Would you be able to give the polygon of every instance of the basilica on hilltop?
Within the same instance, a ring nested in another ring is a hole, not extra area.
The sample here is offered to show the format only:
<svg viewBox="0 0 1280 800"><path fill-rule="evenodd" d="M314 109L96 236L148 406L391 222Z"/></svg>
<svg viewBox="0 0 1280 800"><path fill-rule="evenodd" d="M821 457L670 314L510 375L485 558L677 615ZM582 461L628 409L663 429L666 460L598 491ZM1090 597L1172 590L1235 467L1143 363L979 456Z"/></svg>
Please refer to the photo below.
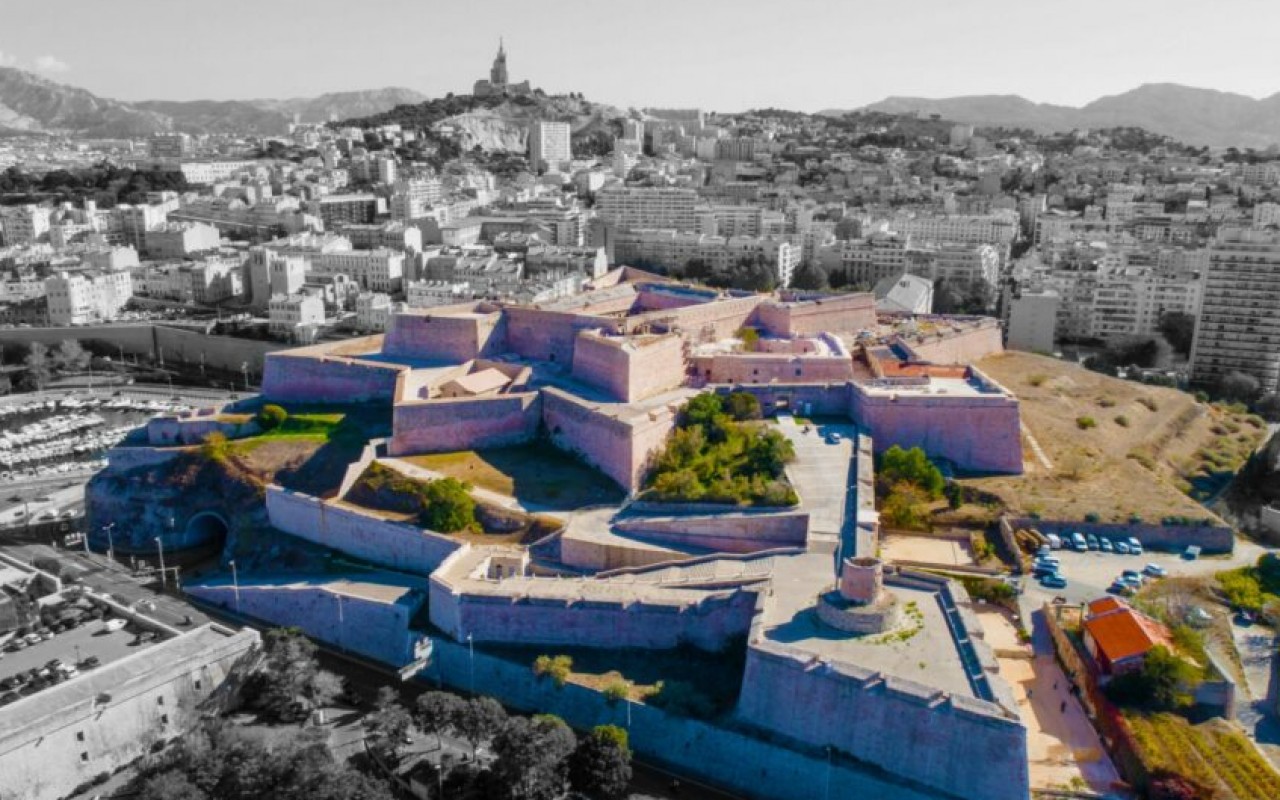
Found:
<svg viewBox="0 0 1280 800"><path fill-rule="evenodd" d="M490 71L490 76L488 80L482 79L475 82L473 89L473 94L478 97L501 95L516 96L533 94L528 80L518 83L510 83L506 55L503 43L500 38L500 46Z"/></svg>

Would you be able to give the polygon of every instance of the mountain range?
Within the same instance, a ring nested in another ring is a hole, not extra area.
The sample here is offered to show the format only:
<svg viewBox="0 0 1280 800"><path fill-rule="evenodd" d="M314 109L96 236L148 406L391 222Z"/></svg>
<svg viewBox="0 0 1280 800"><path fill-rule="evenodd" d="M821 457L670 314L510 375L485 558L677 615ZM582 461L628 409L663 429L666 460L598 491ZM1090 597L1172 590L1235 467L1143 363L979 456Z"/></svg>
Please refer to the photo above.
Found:
<svg viewBox="0 0 1280 800"><path fill-rule="evenodd" d="M270 99L239 101L146 101L128 102L98 97L85 89L58 83L16 68L0 67L0 133L67 133L104 138L141 136L160 131L178 131L190 133L236 133L266 135L286 133L290 122L313 123L376 114L402 104L421 103L426 97L410 89L394 87L363 91L331 93L312 98Z"/></svg>
<svg viewBox="0 0 1280 800"><path fill-rule="evenodd" d="M979 95L936 99L893 96L856 110L905 113L937 114L946 119L965 124L1027 128L1042 134L1080 129L1135 126L1194 145L1226 146L1263 148L1280 143L1280 92L1259 100L1244 95L1166 83L1152 83L1118 95L1102 97L1081 107L1036 103L1017 95ZM831 109L820 114L838 116L848 111Z"/></svg>

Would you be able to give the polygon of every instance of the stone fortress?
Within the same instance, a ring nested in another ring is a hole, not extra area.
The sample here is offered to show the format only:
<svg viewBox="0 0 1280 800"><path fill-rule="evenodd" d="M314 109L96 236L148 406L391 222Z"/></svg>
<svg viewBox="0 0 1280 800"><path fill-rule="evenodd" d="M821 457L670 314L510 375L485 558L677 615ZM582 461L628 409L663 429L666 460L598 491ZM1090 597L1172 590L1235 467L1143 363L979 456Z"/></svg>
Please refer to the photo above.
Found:
<svg viewBox="0 0 1280 800"><path fill-rule="evenodd" d="M388 404L392 409L391 436L368 444L334 496L316 497L272 485L265 493L266 514L276 530L370 566L352 576L245 573L188 583L189 594L268 622L301 626L310 635L365 657L518 705L545 707L582 726L613 718L600 693L540 694L527 669L485 655L485 646L726 650L746 643L741 688L733 712L711 726L636 706L637 722L662 734L632 740L642 755L754 797L818 797L824 773L838 796L1027 798L1026 733L963 587L946 579L887 566L879 561L872 450L917 446L961 470L1017 473L1022 465L1018 400L968 363L1001 348L999 329L989 319L878 319L872 295L756 294L692 287L623 267L604 275L582 296L535 306L479 302L395 314L386 334L274 353L267 356L262 399L281 403ZM552 445L600 471L629 495L622 505L577 509L556 533L528 546L477 544L374 513L344 499L355 480L373 461L409 477L422 477L402 456L533 443ZM682 404L700 391L753 392L798 453L787 474L801 501L794 507L761 509L651 503L638 496L652 459L673 430ZM158 420L147 433L159 453L207 434L208 417ZM718 763L720 750L755 754L761 769ZM809 432L794 416L836 420ZM135 452L118 469L139 463Z"/></svg>

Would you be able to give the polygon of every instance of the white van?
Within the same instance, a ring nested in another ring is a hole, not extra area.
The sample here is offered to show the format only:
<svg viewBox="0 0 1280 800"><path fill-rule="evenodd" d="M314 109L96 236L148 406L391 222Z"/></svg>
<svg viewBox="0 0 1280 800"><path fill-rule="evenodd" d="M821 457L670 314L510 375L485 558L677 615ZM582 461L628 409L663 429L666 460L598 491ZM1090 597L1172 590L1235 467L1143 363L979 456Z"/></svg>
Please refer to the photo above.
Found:
<svg viewBox="0 0 1280 800"><path fill-rule="evenodd" d="M1088 550L1087 540L1083 534L1079 532L1076 532L1072 534L1071 540L1073 549L1080 552L1087 552Z"/></svg>
<svg viewBox="0 0 1280 800"><path fill-rule="evenodd" d="M1062 549L1063 543L1060 537L1055 534L1051 533L1045 537L1050 547L1055 550Z"/></svg>

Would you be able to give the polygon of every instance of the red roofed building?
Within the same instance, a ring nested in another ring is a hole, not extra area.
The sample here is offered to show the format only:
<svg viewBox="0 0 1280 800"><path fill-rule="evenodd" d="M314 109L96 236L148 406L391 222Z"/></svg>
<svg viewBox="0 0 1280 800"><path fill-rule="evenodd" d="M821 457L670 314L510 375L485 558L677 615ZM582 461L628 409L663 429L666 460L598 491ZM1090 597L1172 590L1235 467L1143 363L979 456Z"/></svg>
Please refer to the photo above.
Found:
<svg viewBox="0 0 1280 800"><path fill-rule="evenodd" d="M1138 670L1143 666L1146 654L1155 646L1162 645L1171 649L1171 634L1163 624L1138 612L1117 598L1108 597L1090 602L1083 626L1084 644L1103 675L1114 675Z"/></svg>

